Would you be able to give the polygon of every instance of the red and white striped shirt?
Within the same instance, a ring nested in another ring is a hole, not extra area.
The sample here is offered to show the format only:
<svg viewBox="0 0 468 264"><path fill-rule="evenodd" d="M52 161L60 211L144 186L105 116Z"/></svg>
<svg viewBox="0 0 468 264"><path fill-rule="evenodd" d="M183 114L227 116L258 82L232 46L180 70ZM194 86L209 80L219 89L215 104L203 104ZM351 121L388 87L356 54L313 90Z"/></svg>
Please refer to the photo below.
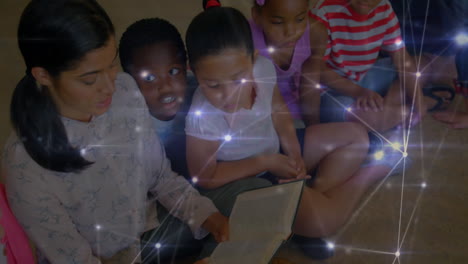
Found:
<svg viewBox="0 0 468 264"><path fill-rule="evenodd" d="M394 52L403 48L404 44L401 37L399 22L388 0L382 0L379 5L366 15L358 14L349 4L349 0L322 0L317 5L318 8L312 10L309 15L324 24L328 30L329 37L328 44L324 59L330 68L337 70L340 74L352 80L359 81L373 65L377 59L380 51Z"/></svg>

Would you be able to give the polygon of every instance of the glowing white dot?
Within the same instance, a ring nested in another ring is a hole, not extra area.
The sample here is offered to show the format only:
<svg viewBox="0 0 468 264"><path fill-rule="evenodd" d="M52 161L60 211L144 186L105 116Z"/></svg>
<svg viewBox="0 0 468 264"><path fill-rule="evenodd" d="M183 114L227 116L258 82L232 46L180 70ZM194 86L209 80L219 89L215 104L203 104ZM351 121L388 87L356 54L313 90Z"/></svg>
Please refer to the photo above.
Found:
<svg viewBox="0 0 468 264"><path fill-rule="evenodd" d="M327 246L329 249L334 249L335 247L334 243L330 242L329 243L328 241Z"/></svg>
<svg viewBox="0 0 468 264"><path fill-rule="evenodd" d="M230 135L226 135L224 138L224 140L228 142L232 140L232 136Z"/></svg>
<svg viewBox="0 0 468 264"><path fill-rule="evenodd" d="M351 112L352 110L352 108L351 107L347 107L346 110L347 112Z"/></svg>
<svg viewBox="0 0 468 264"><path fill-rule="evenodd" d="M197 183L198 182L198 178L197 177L193 177L192 180L193 183Z"/></svg>
<svg viewBox="0 0 468 264"><path fill-rule="evenodd" d="M161 244L160 243L156 243L155 246L155 248L160 249L161 248Z"/></svg>
<svg viewBox="0 0 468 264"><path fill-rule="evenodd" d="M95 229L99 231L100 230L102 229L101 225L97 224L96 226L95 224Z"/></svg>
<svg viewBox="0 0 468 264"><path fill-rule="evenodd" d="M404 158L408 157L408 153L406 152L405 151L402 155L404 156L402 157L406 157Z"/></svg>
<svg viewBox="0 0 468 264"><path fill-rule="evenodd" d="M422 182L424 183L421 183L421 188L423 188L423 189L427 187L427 183L426 182Z"/></svg>
<svg viewBox="0 0 468 264"><path fill-rule="evenodd" d="M244 84L248 81L245 79L241 79L241 83Z"/></svg>
<svg viewBox="0 0 468 264"><path fill-rule="evenodd" d="M417 78L421 77L421 72L417 72L416 75L416 77L419 77Z"/></svg>
<svg viewBox="0 0 468 264"><path fill-rule="evenodd" d="M142 71L140 74L141 78L145 79L149 74L149 72L147 71Z"/></svg>
<svg viewBox="0 0 468 264"><path fill-rule="evenodd" d="M455 38L456 43L459 45L464 45L468 44L468 35L464 33L459 33L461 34L458 34Z"/></svg>
<svg viewBox="0 0 468 264"><path fill-rule="evenodd" d="M399 257L400 255L400 251L396 251L395 254L396 257Z"/></svg>
<svg viewBox="0 0 468 264"><path fill-rule="evenodd" d="M397 39L399 40L396 40L395 44L399 46L400 46L404 43L403 42L401 39Z"/></svg>
<svg viewBox="0 0 468 264"><path fill-rule="evenodd" d="M86 155L86 151L87 152L85 148L82 148L80 151L80 152L82 156Z"/></svg>
<svg viewBox="0 0 468 264"><path fill-rule="evenodd" d="M136 126L135 129L136 132L140 132L141 131L141 127L140 126Z"/></svg>
<svg viewBox="0 0 468 264"><path fill-rule="evenodd" d="M316 89L321 89L322 88L320 84L316 84L315 88L316 86Z"/></svg>
<svg viewBox="0 0 468 264"><path fill-rule="evenodd" d="M195 111L195 113L196 116L201 116L202 114L203 113L199 110Z"/></svg>
<svg viewBox="0 0 468 264"><path fill-rule="evenodd" d="M271 46L269 47L268 47L267 51L269 52L267 53L271 53L270 54L275 52L275 48Z"/></svg>
<svg viewBox="0 0 468 264"><path fill-rule="evenodd" d="M374 159L377 160L382 160L384 156L384 151L378 151L374 153Z"/></svg>
<svg viewBox="0 0 468 264"><path fill-rule="evenodd" d="M391 143L393 144L391 145L394 150L399 150L401 147L402 146L400 142L393 142L395 143Z"/></svg>

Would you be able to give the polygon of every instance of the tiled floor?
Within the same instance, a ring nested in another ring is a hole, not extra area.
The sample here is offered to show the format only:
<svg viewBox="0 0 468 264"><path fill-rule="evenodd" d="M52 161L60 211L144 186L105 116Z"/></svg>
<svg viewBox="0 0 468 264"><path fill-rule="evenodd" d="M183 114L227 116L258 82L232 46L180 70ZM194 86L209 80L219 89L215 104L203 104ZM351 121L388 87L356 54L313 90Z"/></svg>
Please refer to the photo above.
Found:
<svg viewBox="0 0 468 264"><path fill-rule="evenodd" d="M352 220L335 236L329 239L337 245L336 256L324 263L369 264L394 263L423 264L461 264L468 263L468 189L468 131L453 131L427 117L420 127L413 129L410 138L410 153L413 163L404 175L393 175L374 188L364 200L361 208L357 210ZM8 110L10 97L16 83L23 74L25 69L16 44L16 29L20 13L27 1L21 0L1 0L0 5L0 71L2 75L0 94L0 147L4 142L9 132ZM119 36L130 23L141 18L159 16L172 21L185 35L185 30L191 18L201 10L201 0L181 0L177 1L159 0L137 0L133 1L113 0L101 0L100 2L108 12L115 24ZM297 264L308 263L319 263L307 259L297 250L285 246L277 254ZM249 16L251 0L225 0L223 4L238 7ZM394 253L400 247L401 256L396 260ZM426 188L420 187L423 182L427 184Z"/></svg>

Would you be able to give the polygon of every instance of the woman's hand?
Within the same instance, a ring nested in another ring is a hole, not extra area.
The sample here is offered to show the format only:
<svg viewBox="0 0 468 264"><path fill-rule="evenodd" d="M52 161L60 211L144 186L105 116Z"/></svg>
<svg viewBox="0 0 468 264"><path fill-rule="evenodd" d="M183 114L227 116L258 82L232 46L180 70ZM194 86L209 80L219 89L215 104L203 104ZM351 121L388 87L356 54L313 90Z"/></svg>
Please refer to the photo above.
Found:
<svg viewBox="0 0 468 264"><path fill-rule="evenodd" d="M228 218L220 213L221 212L216 212L209 216L202 225L203 228L212 234L217 242L220 243L229 240L229 225Z"/></svg>

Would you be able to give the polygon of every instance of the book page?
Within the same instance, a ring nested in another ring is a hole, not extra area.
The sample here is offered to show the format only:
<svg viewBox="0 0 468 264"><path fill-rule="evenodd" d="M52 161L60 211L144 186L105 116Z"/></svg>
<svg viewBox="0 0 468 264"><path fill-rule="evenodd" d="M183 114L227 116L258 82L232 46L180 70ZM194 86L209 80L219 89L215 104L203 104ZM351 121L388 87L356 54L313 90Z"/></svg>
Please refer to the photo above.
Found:
<svg viewBox="0 0 468 264"><path fill-rule="evenodd" d="M252 263L259 264L265 264L269 262L272 257L281 245L283 240L278 237L267 240L263 240L233 241L224 242L218 245L218 246L210 258L210 264L248 264Z"/></svg>
<svg viewBox="0 0 468 264"><path fill-rule="evenodd" d="M238 196L230 217L230 241L252 240L271 237L280 234L286 239L290 235L292 226L303 186L303 180L289 183L245 192Z"/></svg>

